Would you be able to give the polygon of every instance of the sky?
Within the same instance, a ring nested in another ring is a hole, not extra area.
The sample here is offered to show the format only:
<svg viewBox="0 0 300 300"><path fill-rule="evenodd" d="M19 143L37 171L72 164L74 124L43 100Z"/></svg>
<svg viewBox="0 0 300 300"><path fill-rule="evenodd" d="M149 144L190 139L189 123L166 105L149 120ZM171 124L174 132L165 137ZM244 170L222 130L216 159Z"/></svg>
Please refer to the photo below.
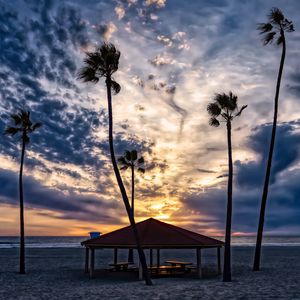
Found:
<svg viewBox="0 0 300 300"><path fill-rule="evenodd" d="M113 97L114 141L117 157L127 149L136 149L145 157L146 173L135 176L136 190L135 213L137 221L152 217L211 236L224 234L227 181L227 152L226 129L223 123L219 128L209 127L206 107L216 93L232 92L238 96L239 105L248 105L242 116L234 120L232 133L234 170L233 213L233 235L250 235L256 232L263 181L270 137L276 79L281 51L277 45L263 46L256 24L266 21L266 16L274 5L282 9L286 17L294 22L295 32L287 34L287 52L280 96L279 120L266 216L265 234L300 235L300 55L299 51L300 37L300 1L226 0L192 1L164 0L68 1L0 0L0 133L10 124L9 115L21 109L30 109L32 119L43 123L43 127L33 134L26 153L24 179L26 211L25 220L27 235L87 235L89 231L108 232L129 223L110 161L108 142L108 122L105 83L88 84L78 81L77 75L87 51L92 51L104 42L113 42L121 52L119 69L114 78L121 86L121 92ZM0 134L0 235L19 235L18 178L20 158L21 140ZM130 171L121 173L130 196Z"/></svg>

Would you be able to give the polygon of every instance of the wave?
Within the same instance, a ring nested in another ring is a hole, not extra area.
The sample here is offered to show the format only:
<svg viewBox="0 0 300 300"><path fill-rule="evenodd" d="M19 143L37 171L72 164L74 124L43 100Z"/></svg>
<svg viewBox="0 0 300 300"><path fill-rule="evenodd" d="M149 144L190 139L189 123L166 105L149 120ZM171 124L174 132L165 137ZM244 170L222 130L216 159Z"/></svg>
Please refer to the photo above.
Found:
<svg viewBox="0 0 300 300"><path fill-rule="evenodd" d="M79 244L69 243L29 243L24 245L27 248L79 248L83 247ZM19 248L19 244L17 243L0 243L0 249L6 249Z"/></svg>

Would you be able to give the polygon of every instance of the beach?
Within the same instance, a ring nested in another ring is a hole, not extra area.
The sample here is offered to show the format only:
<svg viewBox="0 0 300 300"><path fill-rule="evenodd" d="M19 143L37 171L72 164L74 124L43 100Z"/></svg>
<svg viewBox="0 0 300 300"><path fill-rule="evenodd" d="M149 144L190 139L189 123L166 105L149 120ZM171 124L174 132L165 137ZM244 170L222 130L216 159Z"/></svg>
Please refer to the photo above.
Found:
<svg viewBox="0 0 300 300"><path fill-rule="evenodd" d="M215 253L211 250L204 250L203 266L204 270L204 279L197 279L192 277L158 278L153 279L154 286L145 286L144 281L138 281L136 273L130 272L119 274L115 272L103 271L96 272L95 278L91 279L84 272L84 249L78 248L30 248L26 250L27 275L18 275L18 248L0 249L0 299L300 299L300 246L268 246L263 248L262 270L255 273L251 271L251 265L254 248L235 246L232 253L233 279L232 283L223 283L221 276L215 275ZM161 256L161 262L168 258L188 259L195 262L194 251L184 250L169 251L163 250ZM96 269L106 268L112 260L112 250L97 250L96 255ZM125 259L127 252L120 253L120 260Z"/></svg>

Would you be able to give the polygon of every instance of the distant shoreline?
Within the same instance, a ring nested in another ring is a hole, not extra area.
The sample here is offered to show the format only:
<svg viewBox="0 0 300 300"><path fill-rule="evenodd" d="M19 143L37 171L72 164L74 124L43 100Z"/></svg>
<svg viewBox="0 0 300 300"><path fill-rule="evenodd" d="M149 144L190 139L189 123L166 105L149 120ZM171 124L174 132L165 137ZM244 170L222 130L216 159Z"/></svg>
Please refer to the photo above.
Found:
<svg viewBox="0 0 300 300"><path fill-rule="evenodd" d="M90 237L86 236L77 237L71 236L62 236L58 237L52 236L53 237L41 236L30 236L25 238L26 244L26 248L46 249L57 248L71 248L75 249L78 248L82 248L80 243ZM300 236L265 236L263 242L263 247L295 247L300 246ZM232 236L232 247L254 247L255 243L255 236ZM0 249L13 249L19 247L19 237L0 236Z"/></svg>

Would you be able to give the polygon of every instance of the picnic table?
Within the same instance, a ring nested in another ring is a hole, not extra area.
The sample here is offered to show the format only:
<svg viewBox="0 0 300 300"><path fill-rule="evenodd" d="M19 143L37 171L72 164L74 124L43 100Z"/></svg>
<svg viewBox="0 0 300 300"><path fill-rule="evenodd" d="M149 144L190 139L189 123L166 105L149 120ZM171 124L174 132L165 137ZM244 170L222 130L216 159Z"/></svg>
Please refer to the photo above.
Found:
<svg viewBox="0 0 300 300"><path fill-rule="evenodd" d="M192 263L191 262L187 262L174 260L168 260L165 262L169 264L173 267L179 267L183 269L184 270L185 270L187 266L192 265Z"/></svg>
<svg viewBox="0 0 300 300"><path fill-rule="evenodd" d="M112 267L113 267L114 270L119 271L123 271L128 270L128 266L131 264L132 264L134 263L126 262L119 262L117 263L113 263L108 265Z"/></svg>

